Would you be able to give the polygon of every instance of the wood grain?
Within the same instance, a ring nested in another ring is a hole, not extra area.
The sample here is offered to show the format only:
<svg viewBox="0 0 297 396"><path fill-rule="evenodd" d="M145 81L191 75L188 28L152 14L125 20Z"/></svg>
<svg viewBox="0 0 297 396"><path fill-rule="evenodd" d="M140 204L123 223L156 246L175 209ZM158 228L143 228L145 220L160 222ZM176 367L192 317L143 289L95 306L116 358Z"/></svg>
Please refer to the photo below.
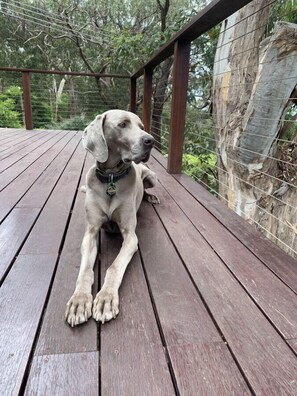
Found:
<svg viewBox="0 0 297 396"><path fill-rule="evenodd" d="M35 142L26 147L9 155L4 159L3 158L0 162L0 171L1 173L6 169L13 165L20 160L45 143L49 140L54 138L55 134L45 133L35 138Z"/></svg>
<svg viewBox="0 0 297 396"><path fill-rule="evenodd" d="M223 342L219 343L169 346L169 353L177 380L177 384L181 395L193 395L222 396L237 395L239 396L252 394L233 360L227 347Z"/></svg>
<svg viewBox="0 0 297 396"><path fill-rule="evenodd" d="M38 209L14 209L10 214L0 226L0 258L1 256L0 265L0 281L1 283L5 274L21 245L25 239L38 213Z"/></svg>
<svg viewBox="0 0 297 396"><path fill-rule="evenodd" d="M201 186L186 175L175 175L176 179L209 211L246 246L254 254L268 267L274 272L293 290L297 293L297 281L296 260L291 256L286 253L256 230L253 226L249 224L216 198L210 194Z"/></svg>
<svg viewBox="0 0 297 396"><path fill-rule="evenodd" d="M80 264L80 248L84 232L85 224L85 211L84 206L85 194L79 191L77 195L62 252L61 253L56 273L46 311L41 328L40 333L35 352L35 355L42 355L91 351L96 351L97 347L98 339L97 335L98 331L96 322L92 319L86 324L72 328L65 321L65 314L66 304L74 290ZM88 156L82 177L82 183L84 183L86 173L95 160ZM96 270L94 290L97 291L98 286L97 281L98 268Z"/></svg>
<svg viewBox="0 0 297 396"><path fill-rule="evenodd" d="M255 256L231 233L213 216L191 196L189 196L186 190L176 182L169 177L158 166L158 176L163 172L161 179L167 189L197 229L205 238L218 255L225 263L235 276L283 335L286 338L293 338L297 337L297 295L291 290ZM168 199L166 194L163 199ZM297 265L295 273L297 274Z"/></svg>
<svg viewBox="0 0 297 396"><path fill-rule="evenodd" d="M49 165L66 145L73 136L66 135L60 140L52 147L40 158L36 161L18 177L11 183L2 191L0 193L0 222L5 217L32 185L36 181L40 175Z"/></svg>
<svg viewBox="0 0 297 396"><path fill-rule="evenodd" d="M1 173L0 184L0 190L1 190L22 173L28 168L37 160L40 158L52 147L66 134L65 133L61 134L58 134L52 139L40 147L33 151L28 155L17 162L12 166Z"/></svg>
<svg viewBox="0 0 297 396"><path fill-rule="evenodd" d="M0 394L5 395L18 394L28 361L42 312L56 260L56 255L19 255L9 274L5 280L0 290L0 358Z"/></svg>
<svg viewBox="0 0 297 396"><path fill-rule="evenodd" d="M85 157L85 151L83 147L79 145L54 189L34 227L26 241L22 250L22 254L45 254L58 253L61 242L71 207L73 199L82 170Z"/></svg>
<svg viewBox="0 0 297 396"><path fill-rule="evenodd" d="M90 396L97 396L99 391L99 384L98 373L99 359L98 352L90 352L86 353L68 354L51 355L34 358L30 372L27 386L24 393L26 396L39 395L48 396L53 395L58 396L62 395L81 396L85 395Z"/></svg>
<svg viewBox="0 0 297 396"><path fill-rule="evenodd" d="M138 395L142 394L163 395L173 395L174 391L158 329L141 265L139 254L137 252L128 267L120 291L120 315L114 320L101 326L101 376L102 394L115 395ZM101 248L101 277L103 281L106 270L116 256L121 246L121 237L117 235L107 235L102 231Z"/></svg>
<svg viewBox="0 0 297 396"><path fill-rule="evenodd" d="M192 343L215 342L221 341L221 337L217 330L197 292L184 266L162 224L152 206L143 202L139 212L138 219L137 233L139 240L140 249L150 286L164 333L167 346L172 345ZM177 228L179 227L179 219L171 212L166 214L172 217L174 223ZM205 248L205 256L210 259L212 255L211 248ZM180 238L186 245L187 243L183 236L183 228L179 229Z"/></svg>
<svg viewBox="0 0 297 396"><path fill-rule="evenodd" d="M168 197L156 209L195 282L233 353L252 387L256 393L273 395L286 394L293 394L297 392L297 362L296 357L270 323L264 316L229 271L220 261L215 253L211 256L205 252L209 250L209 246L203 239L192 224L184 215L180 208ZM162 175L158 174L159 178L162 182ZM178 218L178 228L176 225Z"/></svg>
<svg viewBox="0 0 297 396"><path fill-rule="evenodd" d="M55 185L63 173L68 163L75 151L81 139L80 134L78 134L65 146L63 150L51 163L44 171L32 186L17 204L16 207L34 207L41 208L47 199L50 195Z"/></svg>
<svg viewBox="0 0 297 396"><path fill-rule="evenodd" d="M179 389L182 394L205 394L205 385L203 381L203 376L212 377L215 371L216 380L213 384L213 388L209 387L210 394L214 394L214 389L221 388L222 394L227 394L231 388L231 394L250 393L229 351L223 347L224 343L183 265L152 206L144 203L140 209L138 233L140 248L163 333L177 381L180 385ZM207 349L211 351L216 350L216 358L221 366L220 370L216 369L214 363L215 357L205 352ZM179 234L185 246L191 249L191 244L183 238L183 228L180 228ZM189 359L192 364L192 370L184 371L185 365ZM209 247L209 252L205 251L205 256L211 259L212 251ZM174 216L174 223L179 227L179 216ZM187 351L180 356L176 351ZM184 386L185 382L189 382L188 387ZM186 393L191 389L194 393ZM173 213L167 213L170 218ZM222 344L221 348L214 346Z"/></svg>

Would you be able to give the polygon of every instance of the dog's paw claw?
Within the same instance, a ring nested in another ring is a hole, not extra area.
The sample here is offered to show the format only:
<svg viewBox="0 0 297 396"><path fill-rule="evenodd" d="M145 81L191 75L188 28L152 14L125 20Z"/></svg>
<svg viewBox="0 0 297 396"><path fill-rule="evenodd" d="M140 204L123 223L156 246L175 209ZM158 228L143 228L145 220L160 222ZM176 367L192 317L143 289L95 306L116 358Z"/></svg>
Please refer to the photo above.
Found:
<svg viewBox="0 0 297 396"><path fill-rule="evenodd" d="M92 313L92 304L93 298L91 294L87 293L80 292L78 293L74 293L68 302L66 306L65 319L71 327L84 323L91 317Z"/></svg>
<svg viewBox="0 0 297 396"><path fill-rule="evenodd" d="M93 310L93 317L96 321L100 321L103 324L111 320L111 319L115 319L119 312L119 299L118 292L116 291L101 290L97 295L94 301Z"/></svg>

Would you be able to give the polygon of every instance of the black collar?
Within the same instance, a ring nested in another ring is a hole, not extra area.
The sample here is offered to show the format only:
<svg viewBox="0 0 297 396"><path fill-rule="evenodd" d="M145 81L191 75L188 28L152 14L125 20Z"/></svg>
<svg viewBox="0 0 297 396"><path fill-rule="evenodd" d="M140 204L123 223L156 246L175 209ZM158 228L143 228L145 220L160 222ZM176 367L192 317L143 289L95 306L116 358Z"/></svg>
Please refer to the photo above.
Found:
<svg viewBox="0 0 297 396"><path fill-rule="evenodd" d="M129 167L122 170L118 172L112 172L108 173L103 171L99 168L99 163L97 162L96 172L96 176L100 182L105 183L114 183L127 175L128 175L131 169L131 164Z"/></svg>

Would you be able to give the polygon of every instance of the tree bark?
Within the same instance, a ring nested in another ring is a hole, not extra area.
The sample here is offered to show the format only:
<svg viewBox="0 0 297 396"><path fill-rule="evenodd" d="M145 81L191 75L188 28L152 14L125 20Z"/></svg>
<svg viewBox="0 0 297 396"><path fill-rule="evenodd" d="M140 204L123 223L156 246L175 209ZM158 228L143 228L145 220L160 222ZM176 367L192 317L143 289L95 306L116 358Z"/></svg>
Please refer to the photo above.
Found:
<svg viewBox="0 0 297 396"><path fill-rule="evenodd" d="M215 59L213 93L213 116L216 132L218 163L219 193L228 203L229 207L256 225L258 229L292 255L297 250L296 227L296 206L297 202L296 185L296 157L294 158L295 145L291 143L280 145L278 139L290 103L290 99L297 83L296 71L297 53L297 26L289 23L278 23L272 36L263 40L269 15L269 0L262 0L248 5L223 23Z"/></svg>

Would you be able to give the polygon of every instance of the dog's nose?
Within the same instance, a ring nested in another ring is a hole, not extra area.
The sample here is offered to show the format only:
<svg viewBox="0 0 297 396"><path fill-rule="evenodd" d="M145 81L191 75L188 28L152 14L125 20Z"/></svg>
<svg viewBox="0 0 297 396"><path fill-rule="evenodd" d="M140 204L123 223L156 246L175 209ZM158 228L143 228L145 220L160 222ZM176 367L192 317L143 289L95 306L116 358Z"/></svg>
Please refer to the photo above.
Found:
<svg viewBox="0 0 297 396"><path fill-rule="evenodd" d="M155 140L153 136L147 136L143 138L143 144L148 147L152 147L154 144L154 140Z"/></svg>

